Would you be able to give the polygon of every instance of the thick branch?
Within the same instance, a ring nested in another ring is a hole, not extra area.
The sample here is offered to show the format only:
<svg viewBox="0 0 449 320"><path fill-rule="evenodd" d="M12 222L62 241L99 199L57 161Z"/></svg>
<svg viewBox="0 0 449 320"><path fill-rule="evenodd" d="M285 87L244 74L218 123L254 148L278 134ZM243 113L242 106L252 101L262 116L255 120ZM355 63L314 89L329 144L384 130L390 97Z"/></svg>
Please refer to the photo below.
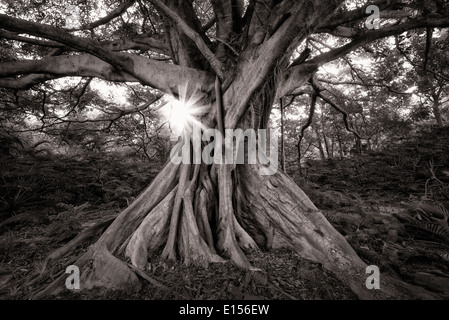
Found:
<svg viewBox="0 0 449 320"><path fill-rule="evenodd" d="M278 91L276 97L279 98L290 93L301 85L322 65L333 60L343 57L357 48L376 40L401 33L409 30L428 26L439 27L444 27L449 26L449 17L445 17L443 18L419 19L419 20L407 22L402 24L384 28L384 29L368 31L362 34L351 42L343 46L319 55L307 61L303 64L288 70L278 86Z"/></svg>
<svg viewBox="0 0 449 320"><path fill-rule="evenodd" d="M140 77L138 79L124 72L117 71L109 64L89 54L56 56L54 57L47 57L40 60L29 60L0 63L0 77L10 77L18 75L34 74L32 76L24 77L17 79L0 79L0 86L11 88L19 87L22 88L27 86L59 77L68 76L76 76L95 77L110 81L133 82L140 81L144 78L144 83L169 94L178 94L179 88L187 84L191 84L195 90L207 92L213 89L213 78L207 73L193 69L166 63L130 54L126 54L122 53L124 59L130 59L138 69L134 72Z"/></svg>
<svg viewBox="0 0 449 320"><path fill-rule="evenodd" d="M227 43L231 35L233 28L232 2L231 0L221 1L213 0L212 3L217 23L216 26L216 37L223 41L219 46L216 52L217 57L223 61L226 56L226 54L223 42Z"/></svg>
<svg viewBox="0 0 449 320"><path fill-rule="evenodd" d="M194 30L175 12L165 5L162 1L158 0L151 0L152 3L174 22L175 22L185 35L191 39L207 60L216 73L223 80L223 75L224 67L222 64L209 48L198 33Z"/></svg>
<svg viewBox="0 0 449 320"><path fill-rule="evenodd" d="M52 80L63 77L59 76L50 74L33 74L17 78L8 78L0 79L0 87L11 89L25 90L30 88L38 84L50 80Z"/></svg>
<svg viewBox="0 0 449 320"><path fill-rule="evenodd" d="M205 74L195 70L189 69L194 73L201 74L200 79L196 78L186 68L174 73L180 75L181 79L172 78L171 71L174 71L172 65L163 63L160 64L156 61L139 56L130 54L110 52L95 41L74 36L66 32L61 29L46 25L15 18L0 13L0 27L11 31L22 32L52 40L59 42L80 51L89 53L112 65L117 72L126 72L142 83L169 93L177 91L177 86L186 84L193 80L201 80L194 83L196 89L202 90L204 86L203 82ZM165 81L169 78L175 81Z"/></svg>
<svg viewBox="0 0 449 320"><path fill-rule="evenodd" d="M138 50L147 51L151 51L169 56L169 47L165 36L160 34L154 34L150 36L142 35L138 35L130 39L125 39L100 42L103 47L112 51Z"/></svg>
<svg viewBox="0 0 449 320"><path fill-rule="evenodd" d="M315 64L320 66L328 62L342 57L355 49L368 43L379 39L399 34L412 29L427 27L449 27L449 15L448 17L434 18L422 18L414 21L410 21L402 24L392 26L377 30L373 30L362 33L361 35L349 43L345 45L322 54L308 61L309 64Z"/></svg>
<svg viewBox="0 0 449 320"><path fill-rule="evenodd" d="M51 41L41 40L34 38L32 38L21 36L14 32L10 32L5 30L0 30L0 38L1 38L23 42L41 46L46 47L57 48L61 48L65 47L65 46L57 42Z"/></svg>
<svg viewBox="0 0 449 320"><path fill-rule="evenodd" d="M0 27L10 31L25 33L59 42L59 43L64 44L77 50L90 53L111 64L116 68L123 70L132 71L132 66L129 61L105 49L97 42L90 39L86 39L74 36L69 33L64 31L61 29L49 25L32 22L8 16L4 14L0 14Z"/></svg>
<svg viewBox="0 0 449 320"><path fill-rule="evenodd" d="M316 32L319 33L328 33L334 36L351 38L357 35L358 31L355 29L347 27L342 26L338 26L336 27L331 29L325 28L321 28Z"/></svg>
<svg viewBox="0 0 449 320"><path fill-rule="evenodd" d="M325 22L342 2L342 0L336 0L323 2L318 0L314 1L295 2L294 6L290 6L289 18L284 21L267 41L258 47L258 58L251 63L247 63L246 69L240 72L241 78L234 82L227 91L224 98L226 101L226 95L229 94L233 96L244 89L241 95L242 99L234 100L237 105L230 107L230 112L226 113L225 125L229 128L235 126L241 117L247 110L251 98L254 93L266 80L268 74L274 70L277 60L285 54L292 42L304 39L312 33L320 24ZM276 99L282 97L282 95L277 95ZM306 76L304 82L308 80ZM245 84L244 88L241 83Z"/></svg>
<svg viewBox="0 0 449 320"><path fill-rule="evenodd" d="M10 77L12 76L36 73L44 73L61 76L90 76L112 81L135 81L137 80L127 74L114 71L111 65L89 54L84 54L75 56L67 55L50 57L46 57L40 60L25 60L0 63L0 77Z"/></svg>
<svg viewBox="0 0 449 320"><path fill-rule="evenodd" d="M290 94L295 90L305 83L317 72L318 68L316 65L310 64L301 64L303 65L296 66L287 70L283 75L279 82L277 87L276 98L280 98Z"/></svg>
<svg viewBox="0 0 449 320"><path fill-rule="evenodd" d="M324 30L331 30L350 22L354 22L364 18L370 15L366 13L366 7L368 6L364 6L357 9L349 11L336 13L328 20L330 21L318 29L319 32L324 32ZM382 11L398 3L400 1L394 0L392 1L379 0L373 1L368 4L370 5L374 5L378 6L380 11Z"/></svg>
<svg viewBox="0 0 449 320"><path fill-rule="evenodd" d="M107 41L98 42L104 48L113 51L138 50L147 51L151 51L162 54L168 55L169 51L165 37L155 34L156 35L146 36L141 35L130 39ZM55 41L42 40L40 39L21 36L17 33L4 30L0 30L0 38L18 41L40 46L54 48L59 48L65 51L72 51L71 47L65 45Z"/></svg>

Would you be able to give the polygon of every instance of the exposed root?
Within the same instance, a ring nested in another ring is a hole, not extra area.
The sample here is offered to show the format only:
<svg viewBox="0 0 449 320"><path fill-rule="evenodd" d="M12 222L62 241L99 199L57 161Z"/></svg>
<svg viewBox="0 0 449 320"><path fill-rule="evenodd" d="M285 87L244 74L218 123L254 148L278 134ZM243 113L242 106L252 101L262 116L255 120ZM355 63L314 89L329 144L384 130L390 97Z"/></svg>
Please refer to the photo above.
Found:
<svg viewBox="0 0 449 320"><path fill-rule="evenodd" d="M157 287L165 290L167 291L171 290L168 287L161 283L157 280L152 277L145 272L140 269L136 267L131 264L128 264L128 267L132 270L139 276L151 283L153 285Z"/></svg>
<svg viewBox="0 0 449 320"><path fill-rule="evenodd" d="M213 248L213 242L212 235L207 217L199 211L195 217L193 205L193 192L197 187L197 181L201 165L196 165L194 169L193 175L189 182L183 195L183 213L181 217L181 227L179 231L178 247L180 256L186 265L192 264L201 265L206 268L210 262L223 262L224 260L216 254ZM199 224L204 232L200 232ZM209 240L209 244L205 242Z"/></svg>
<svg viewBox="0 0 449 320"><path fill-rule="evenodd" d="M131 292L140 288L140 282L137 275L150 281L144 272L150 254L156 253L164 247L162 258L183 260L185 264L197 264L205 267L212 262L224 262L222 256L228 258L239 267L254 270L242 249L252 250L288 247L303 257L320 263L352 288L359 297L364 299L381 298L405 299L414 297L433 298L428 292L382 275L381 280L382 290L371 291L365 288L366 274L366 265L349 245L344 237L336 231L300 188L282 171L270 176L260 176L258 166L237 166L235 173L236 189L233 188L232 165L211 166L216 170L217 183L212 179L216 176L200 170L201 165L196 165L191 176L191 165L182 165L179 181L173 171L177 171L173 164L167 164L171 171L163 170L164 178L160 176L136 201L117 218L95 244L74 263L80 268L82 290L97 287ZM67 275L63 274L55 281L34 297L38 298L63 291ZM132 266L114 256L126 244L125 254L131 261ZM55 258L67 253L68 248L62 248L50 257ZM72 248L78 244L78 238L67 247ZM218 206L214 202L218 188ZM119 228L119 223L123 223L124 229ZM87 237L80 234L80 239Z"/></svg>
<svg viewBox="0 0 449 320"><path fill-rule="evenodd" d="M184 213L181 218L181 226L179 240L179 247L180 255L186 265L193 264L200 265L206 268L210 262L224 262L224 260L214 253L209 247L203 238L200 234L195 220L192 203L189 197L184 198Z"/></svg>
<svg viewBox="0 0 449 320"><path fill-rule="evenodd" d="M105 290L118 290L130 293L139 290L141 286L140 282L133 271L131 271L125 262L115 257L104 247L100 247L97 243L76 261L75 265L79 267L80 271L80 289L91 289L95 287L99 287ZM55 295L65 290L65 281L69 275L63 273L56 280L43 290L37 293L33 298L36 299L51 295Z"/></svg>
<svg viewBox="0 0 449 320"><path fill-rule="evenodd" d="M174 188L167 197L148 214L136 231L132 235L126 248L125 255L130 259L133 266L143 270L147 264L148 256L153 252L157 250L166 243L168 235L168 224L173 208L175 197L177 193L177 188Z"/></svg>
<svg viewBox="0 0 449 320"><path fill-rule="evenodd" d="M248 270L252 268L250 263L242 251L237 242L234 223L235 219L234 212L232 205L232 190L231 167L228 165L219 165L218 170L219 205L218 239L217 246L220 253L229 258L237 265Z"/></svg>
<svg viewBox="0 0 449 320"><path fill-rule="evenodd" d="M100 222L84 230L76 237L70 241L62 247L54 251L48 256L47 261L55 260L66 255L67 254L74 251L79 245L93 237L100 232L101 232L111 224L116 218L116 217Z"/></svg>
<svg viewBox="0 0 449 320"><path fill-rule="evenodd" d="M233 223L234 225L236 238L241 248L247 250L259 251L260 250L258 246L254 240L242 227L237 220L234 214L233 216Z"/></svg>
<svg viewBox="0 0 449 320"><path fill-rule="evenodd" d="M164 169L160 172L147 189L143 191L131 205L123 211L111 225L103 234L98 241L98 243L106 247L110 252L115 253L117 249L137 228L149 212L161 202L173 189L177 183L176 177L178 173L179 165L168 162Z"/></svg>
<svg viewBox="0 0 449 320"><path fill-rule="evenodd" d="M100 222L84 230L76 237L63 246L57 249L50 254L45 260L43 264L42 269L39 275L28 283L29 286L39 282L48 276L48 263L54 260L61 258L77 249L81 245L92 238L97 234L101 232L113 222L115 218Z"/></svg>
<svg viewBox="0 0 449 320"><path fill-rule="evenodd" d="M362 299L386 298L401 299L407 299L419 297L424 298L434 298L426 291L390 278L385 275L381 277L381 290L368 290L364 284L367 278L366 269L367 265L361 260L342 235L336 231L299 187L286 175L280 171L272 176L263 177L259 175L257 166L241 166L239 172L242 176L244 191L249 203L245 209L245 214L251 216L258 224L267 228L275 227L273 238L274 247L286 246L293 250L303 257L322 264L327 269L333 272L336 276L349 285L354 292Z"/></svg>
<svg viewBox="0 0 449 320"><path fill-rule="evenodd" d="M171 217L169 231L168 239L161 256L164 259L174 261L177 259L176 252L176 240L178 232L178 226L181 214L182 203L186 189L188 185L190 170L190 165L186 164L181 165L181 169L178 187L173 207L173 211Z"/></svg>
<svg viewBox="0 0 449 320"><path fill-rule="evenodd" d="M173 189L176 185L176 178L179 166L169 162L154 180L152 184L145 190L141 194L132 204L119 215L94 245L90 247L88 251L75 261L73 264L79 267L81 275L81 282L82 288L87 289L97 286L107 289L130 291L140 288L140 283L136 276L128 267L126 263L115 257L111 254L116 252L118 247L126 241L137 228L149 212L161 202ZM64 274L65 268L59 277L43 290L37 293L34 298L38 299L46 296L59 294L65 287L65 281L68 275Z"/></svg>
<svg viewBox="0 0 449 320"><path fill-rule="evenodd" d="M203 188L199 194L196 208L195 212L197 212L196 217L198 227L200 234L202 234L204 239L212 252L216 254L212 232L210 225L208 212L211 208L208 199L206 199L207 195L205 190Z"/></svg>

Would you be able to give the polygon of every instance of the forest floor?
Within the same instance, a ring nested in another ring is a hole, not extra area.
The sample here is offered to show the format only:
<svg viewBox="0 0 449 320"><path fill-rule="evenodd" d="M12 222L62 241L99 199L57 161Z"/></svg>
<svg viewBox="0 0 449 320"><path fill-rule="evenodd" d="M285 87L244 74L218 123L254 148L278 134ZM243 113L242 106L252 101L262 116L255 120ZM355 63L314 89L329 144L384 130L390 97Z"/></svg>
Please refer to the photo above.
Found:
<svg viewBox="0 0 449 320"><path fill-rule="evenodd" d="M449 129L425 133L392 147L386 152L369 152L343 160L335 159L306 161L301 175L293 164L287 171L307 194L338 231L342 233L359 255L366 263L378 265L383 272L409 283L423 287L444 299L449 299L449 228L448 224L449 194ZM262 269L267 277L258 277L229 263L213 264L207 269L153 260L146 273L158 282L157 286L142 280L142 289L130 295L116 292L103 292L99 290L73 292L67 291L53 299L214 299L220 300L249 299L349 300L357 298L347 286L319 264L304 259L287 250L276 250L268 252L254 252L247 254L253 266ZM77 204L59 204L54 210L42 209L38 211L28 209L13 216L0 220L0 299L29 299L37 290L42 289L94 241L87 242L66 258L55 261L49 266L50 278L41 279L37 278L43 268L48 255L72 239L82 230L118 215L124 206L86 203Z"/></svg>

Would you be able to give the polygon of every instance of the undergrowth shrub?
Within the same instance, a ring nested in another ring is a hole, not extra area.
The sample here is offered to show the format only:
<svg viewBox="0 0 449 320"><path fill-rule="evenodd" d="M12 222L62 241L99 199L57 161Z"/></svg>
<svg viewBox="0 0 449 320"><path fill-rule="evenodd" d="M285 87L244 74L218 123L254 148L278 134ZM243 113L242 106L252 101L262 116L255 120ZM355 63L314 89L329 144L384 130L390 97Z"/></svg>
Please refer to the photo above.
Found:
<svg viewBox="0 0 449 320"><path fill-rule="evenodd" d="M100 153L75 159L65 156L32 157L27 155L0 155L0 161L2 165L0 169L0 216L4 219L26 211L46 209L50 215L61 211L56 204L63 203L78 206L87 202L97 205L106 205L121 207L128 205L148 184L158 172L160 164L149 164L138 160L130 159L120 154Z"/></svg>

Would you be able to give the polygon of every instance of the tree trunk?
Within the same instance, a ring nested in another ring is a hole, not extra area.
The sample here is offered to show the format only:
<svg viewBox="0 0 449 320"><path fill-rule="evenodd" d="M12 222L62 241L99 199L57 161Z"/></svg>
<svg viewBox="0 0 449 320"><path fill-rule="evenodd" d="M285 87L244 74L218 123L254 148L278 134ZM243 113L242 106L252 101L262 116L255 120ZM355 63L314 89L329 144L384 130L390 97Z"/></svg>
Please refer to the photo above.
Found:
<svg viewBox="0 0 449 320"><path fill-rule="evenodd" d="M362 145L361 140L360 138L356 138L355 148L355 152L357 155L361 155L362 153Z"/></svg>
<svg viewBox="0 0 449 320"><path fill-rule="evenodd" d="M327 158L331 158L331 155L329 145L325 132L323 130L323 142L325 147Z"/></svg>
<svg viewBox="0 0 449 320"><path fill-rule="evenodd" d="M440 128L444 127L444 125L441 114L440 107L440 103L438 97L436 98L434 98L432 109L438 126Z"/></svg>
<svg viewBox="0 0 449 320"><path fill-rule="evenodd" d="M327 158L331 159L333 157L329 145L328 139L325 132L325 128L324 113L321 113L321 128L323 139L323 144L324 144L327 156ZM317 132L318 134L318 131Z"/></svg>
<svg viewBox="0 0 449 320"><path fill-rule="evenodd" d="M297 152L297 161L299 174L302 176L303 175L301 161L302 156L301 153L301 139L299 139L296 144Z"/></svg>
<svg viewBox="0 0 449 320"><path fill-rule="evenodd" d="M196 169L189 181L188 165L175 166L169 162L149 188L142 193L131 206L120 215L101 237L74 265L80 266L82 290L97 287L130 292L141 287L138 278L125 262L117 257L124 253L134 267L143 270L147 267L149 257L165 248L162 255L169 259L181 259L187 264L195 263L204 266L211 262L221 262L228 259L243 268L252 269L243 250L289 248L303 257L320 263L348 285L361 299L384 298L410 298L413 292L410 287L386 276L381 277L381 290L372 292L365 287L366 265L349 245L343 236L336 231L300 188L282 170L270 176L260 176L260 165L220 165L214 179ZM55 294L64 289L65 274L34 297L40 298L48 294ZM218 218L207 214L213 207L214 191L209 188L218 180ZM216 243L211 234L215 228L217 233ZM203 182L195 184L195 175ZM197 203L191 202L194 195L198 197ZM214 227L213 221L219 221ZM173 185L179 180L178 186Z"/></svg>
<svg viewBox="0 0 449 320"><path fill-rule="evenodd" d="M256 164L174 164L170 160L147 189L126 209L116 219L101 236L74 264L81 269L80 289L101 288L131 292L141 287L135 271L146 269L150 258L158 254L163 259L180 260L187 264L194 264L206 267L209 263L229 260L241 268L254 269L244 254L248 250L269 250L273 248L289 248L303 257L320 263L348 285L361 299L412 297L418 291L385 276L381 277L381 290L371 291L366 288L366 265L357 255L342 235L337 232L294 181L281 170L269 175L261 175L261 169L267 169L260 163L263 159ZM274 97L271 86L263 86L251 101L253 108L249 107L235 127L224 120L225 127L247 129L256 123L258 128L267 126L261 118L272 105ZM64 291L67 274L63 274L33 298L39 298ZM235 90L222 95L227 106L242 100ZM127 264L126 259L130 261L132 268ZM420 297L426 297L425 293L420 293Z"/></svg>
<svg viewBox="0 0 449 320"><path fill-rule="evenodd" d="M341 135L340 132L338 132L337 137L338 146L339 150L340 160L343 160L344 159L344 155L343 151Z"/></svg>
<svg viewBox="0 0 449 320"><path fill-rule="evenodd" d="M285 149L284 145L285 139L284 132L285 134L284 121L284 112L283 99L280 99L280 103L281 121L281 147L280 156L281 168L284 172L286 171L285 164Z"/></svg>
<svg viewBox="0 0 449 320"><path fill-rule="evenodd" d="M334 156L335 140L335 138L333 135L331 138L330 156L330 158L332 158L333 160Z"/></svg>
<svg viewBox="0 0 449 320"><path fill-rule="evenodd" d="M320 134L317 128L315 127L313 128L316 134L317 142L318 147L321 159L321 160L325 160L326 159L323 147L321 141Z"/></svg>

